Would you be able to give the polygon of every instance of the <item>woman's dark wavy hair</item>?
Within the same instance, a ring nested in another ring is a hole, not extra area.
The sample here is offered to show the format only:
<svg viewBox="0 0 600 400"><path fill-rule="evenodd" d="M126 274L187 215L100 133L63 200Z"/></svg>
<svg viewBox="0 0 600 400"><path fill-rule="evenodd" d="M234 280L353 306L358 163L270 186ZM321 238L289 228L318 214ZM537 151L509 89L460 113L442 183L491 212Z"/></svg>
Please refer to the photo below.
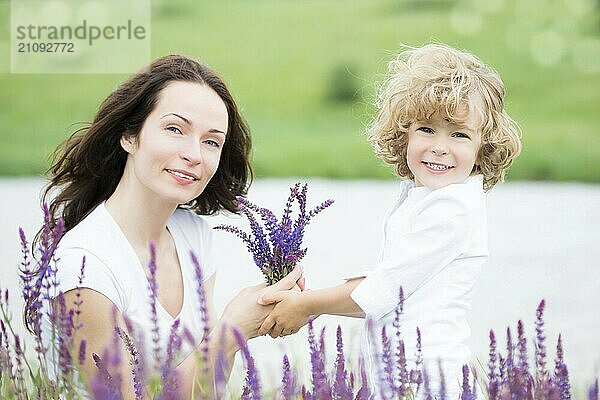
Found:
<svg viewBox="0 0 600 400"><path fill-rule="evenodd" d="M48 204L53 225L60 216L64 219L65 231L69 231L100 203L108 198L115 190L124 170L127 154L120 144L121 136L137 137L147 117L156 106L160 92L172 81L192 82L207 85L216 92L226 105L228 116L228 129L218 168L203 193L185 205L198 214L211 215L222 209L237 213L236 196L245 194L252 179L250 160L251 140L248 126L241 115L233 98L222 79L211 69L197 61L181 55L168 55L158 59L123 83L104 100L90 126L77 131L60 146L55 153L55 161L49 170L50 182L44 191L43 202L54 188L60 191Z"/></svg>
<svg viewBox="0 0 600 400"><path fill-rule="evenodd" d="M49 201L50 229L54 227L60 217L64 220L65 232L70 230L80 222L98 205L113 193L122 176L128 153L120 145L121 136L137 137L145 121L157 104L160 92L172 81L192 82L206 85L215 91L226 105L228 116L228 129L218 168L202 194L183 206L198 214L209 215L224 209L234 213L238 212L236 196L246 194L252 179L252 171L250 163L251 141L249 127L241 115L231 94L222 79L210 68L197 61L181 55L167 55L156 60L123 83L103 101L92 123L88 126L76 131L55 150L53 157L53 164L47 172L50 181L43 193L42 202L46 202L52 191L58 191L57 195ZM33 245L34 250L39 242L42 229L36 235Z"/></svg>

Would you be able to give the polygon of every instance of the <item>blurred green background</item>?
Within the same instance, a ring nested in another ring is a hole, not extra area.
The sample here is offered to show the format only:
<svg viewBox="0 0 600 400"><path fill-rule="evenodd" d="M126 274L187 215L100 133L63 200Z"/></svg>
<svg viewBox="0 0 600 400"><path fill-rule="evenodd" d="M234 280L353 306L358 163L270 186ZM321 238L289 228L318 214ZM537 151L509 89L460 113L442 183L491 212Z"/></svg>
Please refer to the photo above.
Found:
<svg viewBox="0 0 600 400"><path fill-rule="evenodd" d="M600 1L596 0L327 0L283 1L271 0L183 1L152 0L151 58L170 53L182 53L201 59L221 73L228 83L252 129L254 140L254 164L257 177L276 176L320 176L338 178L392 178L392 169L375 158L362 132L373 114L372 103L377 82L383 79L387 63L403 44L418 46L434 40L470 50L499 71L507 87L507 109L523 130L524 151L509 172L509 179L600 181ZM76 123L90 121L100 103L127 75L43 74L9 74L9 1L0 1L0 132L0 175L39 175L48 168L51 151L77 127Z"/></svg>

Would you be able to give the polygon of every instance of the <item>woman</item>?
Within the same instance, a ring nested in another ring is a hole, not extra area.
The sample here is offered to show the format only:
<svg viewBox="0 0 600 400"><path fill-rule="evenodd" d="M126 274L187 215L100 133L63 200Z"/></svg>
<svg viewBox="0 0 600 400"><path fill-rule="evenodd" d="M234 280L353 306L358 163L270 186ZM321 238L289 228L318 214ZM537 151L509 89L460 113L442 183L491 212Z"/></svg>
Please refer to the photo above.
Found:
<svg viewBox="0 0 600 400"><path fill-rule="evenodd" d="M51 180L43 199L54 189L59 191L50 204L51 226L63 217L66 233L57 245L56 256L59 261L58 279L67 305L82 300L79 322L84 325L76 333L75 344L83 337L87 342L87 354L100 354L113 342L112 311L117 309L117 320L124 329L123 320L131 321L134 330L143 335L142 346L146 361L153 359L152 316L158 320L163 354L170 327L175 319L192 333L197 344L202 341L203 324L199 317L194 284L194 267L190 259L190 251L195 251L202 266L210 332L210 360L214 359L218 347L222 346L229 359L229 368L237 347L226 326L237 326L247 339L257 336L257 329L273 307L257 305L257 297L263 293L264 284L244 289L228 305L219 321L215 321L212 303L215 275L210 253L211 228L198 214L212 214L220 210L237 211L235 196L245 194L251 179L249 130L224 82L206 66L183 56L171 55L157 60L117 88L102 104L93 122L88 128L76 133L64 143L62 153L51 169ZM182 395L188 397L198 376L196 358L199 347L183 349L176 370ZM122 392L126 398L134 396L129 364L122 363ZM148 276L154 273L158 289L158 302L154 314L149 301ZM297 269L271 290L291 289L302 274ZM93 377L97 368L89 355L84 362L85 375ZM151 241L156 249L156 270L149 269ZM84 283L78 284L79 270L85 256ZM43 329L47 342L51 328L47 317Z"/></svg>

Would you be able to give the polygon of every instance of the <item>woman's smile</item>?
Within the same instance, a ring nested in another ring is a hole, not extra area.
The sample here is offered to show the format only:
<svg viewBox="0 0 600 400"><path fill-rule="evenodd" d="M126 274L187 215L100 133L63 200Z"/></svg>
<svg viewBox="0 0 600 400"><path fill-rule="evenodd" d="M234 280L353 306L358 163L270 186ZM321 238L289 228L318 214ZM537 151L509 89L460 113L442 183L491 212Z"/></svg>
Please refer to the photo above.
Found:
<svg viewBox="0 0 600 400"><path fill-rule="evenodd" d="M196 175L184 170L165 169L165 171L169 173L178 183L185 185L193 184L195 182L199 180L199 179Z"/></svg>

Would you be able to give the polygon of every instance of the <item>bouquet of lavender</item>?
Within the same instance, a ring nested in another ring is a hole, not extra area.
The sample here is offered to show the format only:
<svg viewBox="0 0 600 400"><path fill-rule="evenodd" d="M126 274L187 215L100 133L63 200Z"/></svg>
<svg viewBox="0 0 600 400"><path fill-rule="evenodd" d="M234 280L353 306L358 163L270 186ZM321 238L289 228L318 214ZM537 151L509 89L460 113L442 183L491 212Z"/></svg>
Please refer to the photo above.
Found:
<svg viewBox="0 0 600 400"><path fill-rule="evenodd" d="M250 224L251 233L247 233L236 227L228 225L221 225L214 228L230 232L241 238L246 245L248 250L253 256L254 261L264 275L269 285L274 283L285 277L306 254L307 248L301 248L303 236L306 228L313 217L332 204L333 200L329 199L307 212L306 207L306 196L308 185L297 183L290 190L290 194L285 205L282 216L280 221L269 209L259 207L241 196L237 198L240 210L247 218ZM296 219L292 220L292 207L297 200L300 211ZM258 220L262 220L263 226Z"/></svg>

